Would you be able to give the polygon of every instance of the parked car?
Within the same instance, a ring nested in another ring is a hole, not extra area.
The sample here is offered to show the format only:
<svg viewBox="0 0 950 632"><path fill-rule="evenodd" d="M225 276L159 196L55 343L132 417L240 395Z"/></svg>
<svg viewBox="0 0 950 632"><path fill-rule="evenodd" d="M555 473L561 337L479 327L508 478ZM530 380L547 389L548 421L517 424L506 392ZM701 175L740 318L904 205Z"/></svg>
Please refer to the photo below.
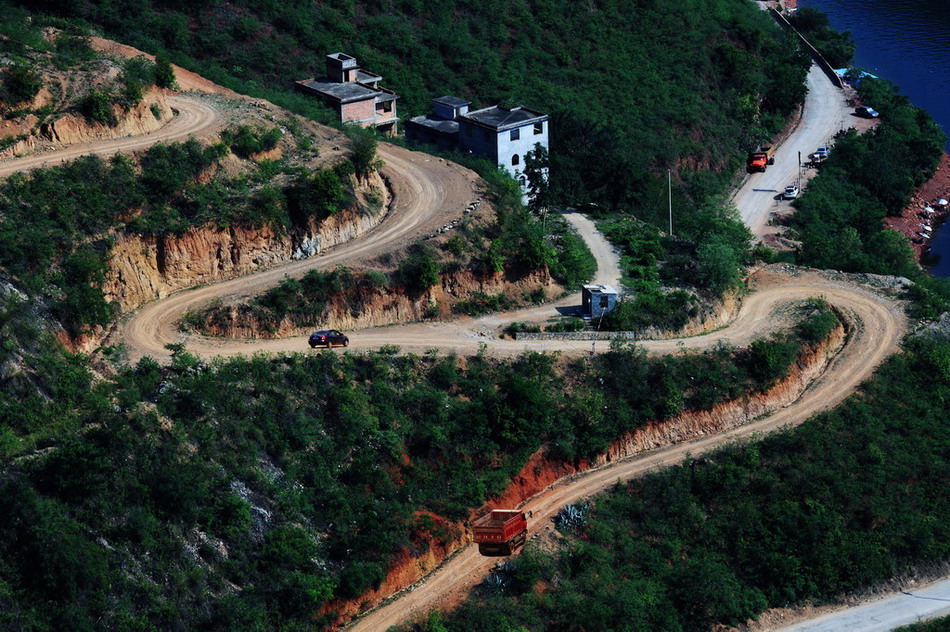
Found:
<svg viewBox="0 0 950 632"><path fill-rule="evenodd" d="M879 118L879 113L875 110L868 106L860 106L855 109L855 113L859 116L866 118Z"/></svg>
<svg viewBox="0 0 950 632"><path fill-rule="evenodd" d="M790 185L785 188L781 198L788 200L794 199L798 197L800 192L798 186L794 185Z"/></svg>
<svg viewBox="0 0 950 632"><path fill-rule="evenodd" d="M819 158L824 159L828 157L830 153L830 148L827 146L820 146L815 150L815 155L821 157Z"/></svg>
<svg viewBox="0 0 950 632"><path fill-rule="evenodd" d="M336 330L318 330L311 334L308 341L311 348L319 346L333 347L334 346L340 346L347 347L349 341L348 337L341 332Z"/></svg>

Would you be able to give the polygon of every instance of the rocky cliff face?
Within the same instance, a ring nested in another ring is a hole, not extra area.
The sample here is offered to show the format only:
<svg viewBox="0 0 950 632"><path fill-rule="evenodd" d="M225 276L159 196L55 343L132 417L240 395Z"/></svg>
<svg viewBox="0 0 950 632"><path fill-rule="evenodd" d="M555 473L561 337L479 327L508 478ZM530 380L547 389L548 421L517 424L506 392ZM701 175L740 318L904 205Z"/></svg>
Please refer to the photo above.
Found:
<svg viewBox="0 0 950 632"><path fill-rule="evenodd" d="M257 228L235 227L224 228L212 227L194 228L182 235L144 236L121 234L117 236L103 290L109 300L116 303L122 312L128 312L146 302L192 286L241 276L266 267L315 255L327 248L352 240L376 226L386 215L385 210L371 215L353 207L321 221L310 221L306 226L281 232L269 227ZM383 192L383 209L388 208L389 195L381 177L376 174L363 185Z"/></svg>

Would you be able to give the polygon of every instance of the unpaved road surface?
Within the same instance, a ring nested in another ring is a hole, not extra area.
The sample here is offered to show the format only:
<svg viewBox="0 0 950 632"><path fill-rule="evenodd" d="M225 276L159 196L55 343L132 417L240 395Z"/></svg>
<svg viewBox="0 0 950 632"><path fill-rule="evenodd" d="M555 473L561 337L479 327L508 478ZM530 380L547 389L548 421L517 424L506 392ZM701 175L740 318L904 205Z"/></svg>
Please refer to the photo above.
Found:
<svg viewBox="0 0 950 632"><path fill-rule="evenodd" d="M776 632L884 632L920 621L950 615L950 579L939 581L920 588L915 588L856 606L828 613L810 620L779 628L771 628Z"/></svg>
<svg viewBox="0 0 950 632"><path fill-rule="evenodd" d="M121 138L86 142L72 145L53 151L42 152L0 162L0 177L4 177L16 172L42 167L49 167L90 154L111 156L117 153L134 151L146 148L159 142L181 141L193 136L198 137L208 135L221 129L223 124L218 112L212 107L197 98L183 94L167 96L167 100L176 115L169 122L159 129L148 134Z"/></svg>
<svg viewBox="0 0 950 632"><path fill-rule="evenodd" d="M529 537L547 527L560 508L606 490L618 481L644 475L657 468L681 462L687 454L698 455L714 450L731 441L797 425L816 413L835 406L851 393L885 359L896 350L905 329L903 310L896 302L870 290L817 271L803 271L782 266L768 266L752 278L754 292L747 298L733 324L719 332L683 340L646 341L642 343L648 350L675 352L682 341L691 349L711 347L721 339L746 340L756 337L774 318L775 309L788 302L820 295L843 311L852 324L852 331L845 346L819 379L795 402L756 422L719 434L661 449L614 463L562 481L523 505L533 516L529 523ZM425 582L386 605L368 613L348 628L352 632L367 632L381 630L424 614L441 603L461 596L482 580L497 560L480 556L475 546L469 546L444 563ZM398 328L400 341L404 338L404 328Z"/></svg>
<svg viewBox="0 0 950 632"><path fill-rule="evenodd" d="M649 350L660 353L709 348L723 340L742 345L772 329L776 312L790 302L821 295L848 317L853 328L847 343L819 380L794 403L761 420L732 431L659 450L606 466L558 483L524 505L533 515L529 530L533 535L546 526L561 507L601 491L618 481L641 475L655 468L679 462L687 452L698 455L735 439L800 423L814 413L838 404L896 348L906 326L900 305L877 292L833 275L772 265L758 272L751 280L752 291L732 323L719 331L687 339L643 342ZM397 202L382 225L358 239L318 257L291 263L245 277L184 291L142 307L117 327L113 340L126 342L133 359L147 355L167 359L166 343L185 342L189 351L208 356L306 350L302 339L240 341L187 337L177 331L177 320L186 310L200 308L215 298L253 297L289 275L300 275L310 269L370 260L380 254L409 245L414 239L461 215L464 207L480 194L480 183L471 171L427 155L381 144L380 153ZM496 354L517 354L525 350L554 351L553 343L508 341L478 332L489 323L463 319L449 323L428 323L366 330L353 337L354 346L368 349L391 343L417 352L432 348L469 353L485 344ZM352 630L382 630L463 594L480 581L494 561L482 557L470 546L445 563L417 589L359 619ZM222 122L211 106L183 94L170 99L179 116L160 130L146 136L75 145L62 150L0 163L0 175L66 160L88 153L106 154L143 148L156 142L206 134L219 128ZM583 216L568 217L588 239L601 267L597 281L615 284L619 276L615 254L606 242L599 243L590 223ZM770 186L760 175L747 182L749 201L737 201L742 209L762 203L754 189ZM825 122L800 143L809 146L822 143L832 126ZM558 350L589 351L590 342L558 343ZM783 180L780 168L762 174ZM820 104L813 104L811 115L819 119ZM766 216L760 214L746 219L753 224ZM822 93L816 83L809 98ZM805 122L796 135L809 128ZM532 318L533 310L520 315Z"/></svg>
<svg viewBox="0 0 950 632"><path fill-rule="evenodd" d="M417 239L453 219L462 218L463 210L481 193L480 181L474 173L458 165L428 155L381 143L378 151L385 164L383 171L394 192L395 204L382 224L359 238L330 250L326 254L285 264L244 277L187 290L145 305L118 325L112 338L125 342L132 360L148 355L160 359L171 357L164 345L184 342L189 350L204 356L230 356L265 351L283 352L305 350L306 340L301 338L270 340L237 340L187 336L178 330L178 321L186 311L200 308L214 299L232 300L249 299L259 295L288 276L300 276L312 269L325 269L372 259L387 252L407 247ZM360 336L353 337L364 348L371 346ZM438 347L440 340L428 341L428 347ZM397 342L391 339L375 345Z"/></svg>
<svg viewBox="0 0 950 632"><path fill-rule="evenodd" d="M831 83L818 67L813 65L807 76L808 91L799 125L786 141L775 152L775 163L764 172L751 174L733 198L743 220L750 228L755 236L761 239L767 231L767 225L771 213L790 204L775 198L783 192L786 186L797 183L799 168L799 152L803 161L820 146L828 145L836 132L851 124L850 108L843 92Z"/></svg>

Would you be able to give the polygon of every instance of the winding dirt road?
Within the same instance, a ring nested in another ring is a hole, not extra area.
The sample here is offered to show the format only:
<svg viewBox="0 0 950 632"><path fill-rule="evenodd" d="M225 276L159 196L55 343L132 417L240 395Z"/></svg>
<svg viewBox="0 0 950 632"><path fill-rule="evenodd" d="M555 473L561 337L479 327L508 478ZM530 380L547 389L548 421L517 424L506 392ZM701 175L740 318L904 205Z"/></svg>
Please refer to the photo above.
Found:
<svg viewBox="0 0 950 632"><path fill-rule="evenodd" d="M167 100L176 115L169 122L159 129L148 134L115 139L92 141L71 145L54 151L38 153L20 158L8 159L0 163L0 178L17 172L42 167L50 167L86 155L111 155L143 149L160 142L181 141L193 136L205 136L222 129L223 122L216 110L200 100L183 94L167 96Z"/></svg>
<svg viewBox="0 0 950 632"><path fill-rule="evenodd" d="M533 514L529 532L536 534L563 505L593 495L615 483L682 460L686 453L701 454L735 439L796 424L846 398L890 354L896 350L906 325L900 304L882 294L838 275L771 265L752 276L750 293L732 324L706 335L681 340L643 341L649 351L661 353L710 348L723 340L743 345L771 330L776 311L789 302L821 295L847 316L852 328L847 343L822 376L797 401L763 419L728 432L663 449L603 467L558 484L525 505ZM290 263L238 279L184 291L146 305L119 324L112 339L126 342L133 360L146 355L167 359L166 343L185 342L188 350L203 356L225 356L258 352L305 351L303 339L240 341L185 337L177 330L177 321L185 311L203 306L215 298L231 299L256 295L290 275L301 275L312 268L325 268L367 259L410 244L415 238L458 216L479 192L479 179L463 168L427 155L381 144L380 152L397 201L385 223L358 239L318 257ZM475 352L484 344L495 354L518 354L525 350L551 351L555 343L504 341L482 332L494 328L491 319L461 319L448 323L424 323L362 331L351 340L357 348L373 348L392 343L417 352L435 348L463 353ZM467 547L441 566L420 586L396 600L365 615L351 626L353 630L381 630L427 611L446 598L459 595L478 583L495 561L480 557L474 547ZM179 115L162 129L146 136L77 145L56 152L0 163L0 175L66 160L87 153L108 154L142 148L156 142L209 133L222 124L212 107L185 95L169 98ZM752 225L762 220L760 188L773 186L754 176L735 198L745 219ZM603 244L593 247L604 267L597 278L601 282L615 282L620 270L605 268L616 256ZM839 111L841 106L826 96L808 106L816 117L819 109ZM568 352L590 351L591 342L564 342L555 347ZM583 217L568 218L589 233ZM783 172L776 169L766 173L780 179ZM810 129L805 123L795 135ZM814 143L811 135L801 142Z"/></svg>
<svg viewBox="0 0 950 632"><path fill-rule="evenodd" d="M774 265L757 272L752 279L753 293L745 300L737 318L728 328L707 335L683 340L646 341L641 344L653 352L675 352L682 341L691 349L709 348L721 340L743 341L758 337L774 318L776 308L788 302L820 295L844 312L851 325L848 341L820 378L794 403L750 424L726 432L654 451L614 463L562 481L526 503L523 508L534 513L529 525L529 537L547 527L560 508L606 490L618 481L644 475L657 468L681 462L687 454L698 455L714 450L731 441L801 424L814 414L837 405L873 373L874 369L897 348L905 329L905 318L900 305L875 291L823 272ZM469 546L444 563L420 585L391 602L364 615L348 628L352 632L368 632L382 630L426 613L447 599L463 594L482 580L497 560L480 556L475 546ZM400 342L405 330L399 328Z"/></svg>

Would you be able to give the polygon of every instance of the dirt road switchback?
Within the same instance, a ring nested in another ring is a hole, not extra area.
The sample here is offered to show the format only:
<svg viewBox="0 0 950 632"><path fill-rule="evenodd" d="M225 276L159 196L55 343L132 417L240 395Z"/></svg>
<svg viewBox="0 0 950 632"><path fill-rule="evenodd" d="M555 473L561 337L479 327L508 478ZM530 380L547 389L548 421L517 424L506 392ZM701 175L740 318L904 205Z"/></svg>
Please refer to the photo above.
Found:
<svg viewBox="0 0 950 632"><path fill-rule="evenodd" d="M675 352L683 344L690 349L709 348L725 338L734 342L750 340L768 327L777 310L789 302L820 295L841 312L849 323L849 336L844 348L832 361L821 377L795 402L747 425L720 434L682 443L609 464L580 476L567 478L526 503L523 508L534 516L529 523L529 536L541 531L564 505L576 502L607 489L618 481L641 476L659 467L677 464L688 454L699 455L716 449L732 441L800 424L816 413L835 406L854 391L861 382L869 377L880 363L896 350L905 329L905 319L901 305L871 288L860 285L845 276L773 264L752 276L753 292L745 301L734 323L719 332L687 339L643 342L643 346L654 352ZM367 632L382 630L421 615L443 603L464 594L483 579L496 560L480 556L475 546L469 546L444 563L423 583L386 605L368 613L349 627L352 632ZM443 345L435 345L433 336L426 344L444 347L449 332L442 332ZM399 329L400 340L404 340L404 328Z"/></svg>

